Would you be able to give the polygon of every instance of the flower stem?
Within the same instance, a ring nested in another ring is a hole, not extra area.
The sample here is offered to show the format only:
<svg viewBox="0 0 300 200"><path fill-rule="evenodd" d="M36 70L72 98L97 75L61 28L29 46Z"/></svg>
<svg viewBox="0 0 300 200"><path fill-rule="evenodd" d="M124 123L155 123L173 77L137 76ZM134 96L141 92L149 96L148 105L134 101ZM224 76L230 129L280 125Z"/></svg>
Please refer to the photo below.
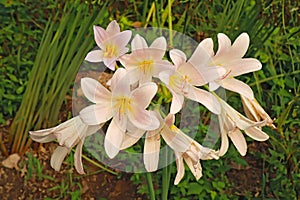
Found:
<svg viewBox="0 0 300 200"><path fill-rule="evenodd" d="M152 176L150 172L148 172L146 173L146 177L148 188L149 193L150 197L150 200L155 200L155 193L152 180Z"/></svg>
<svg viewBox="0 0 300 200"><path fill-rule="evenodd" d="M171 172L170 167L172 165L168 165L169 163L168 164L169 156L169 152L167 148L166 147L165 156L165 166L167 166L163 168L162 175L162 194L161 199L164 200L168 200L168 196L170 180L170 170Z"/></svg>

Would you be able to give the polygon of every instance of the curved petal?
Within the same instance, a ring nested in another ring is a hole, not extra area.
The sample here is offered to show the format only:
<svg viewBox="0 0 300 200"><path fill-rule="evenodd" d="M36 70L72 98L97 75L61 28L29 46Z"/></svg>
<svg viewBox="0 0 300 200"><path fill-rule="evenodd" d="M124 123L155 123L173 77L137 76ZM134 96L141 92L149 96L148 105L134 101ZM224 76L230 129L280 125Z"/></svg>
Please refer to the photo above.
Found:
<svg viewBox="0 0 300 200"><path fill-rule="evenodd" d="M104 46L102 46L103 41L104 41L109 37L111 36L101 27L99 26L93 26L94 34L94 38L96 43L100 48Z"/></svg>
<svg viewBox="0 0 300 200"><path fill-rule="evenodd" d="M113 71L115 70L116 62L116 57L110 58L108 58L104 57L103 60L104 65L108 68Z"/></svg>
<svg viewBox="0 0 300 200"><path fill-rule="evenodd" d="M91 62L99 62L103 61L103 51L101 50L93 50L89 52L86 56L84 60Z"/></svg>
<svg viewBox="0 0 300 200"><path fill-rule="evenodd" d="M133 132L126 132L124 138L123 142L120 148L120 150L122 150L132 146L144 135L145 131L146 130L137 129Z"/></svg>
<svg viewBox="0 0 300 200"><path fill-rule="evenodd" d="M218 49L215 56L216 56L216 57L225 53L226 53L231 46L231 41L228 37L228 36L223 33L219 33L217 36L218 40Z"/></svg>
<svg viewBox="0 0 300 200"><path fill-rule="evenodd" d="M118 84L119 80L125 77L127 72L126 69L122 68L118 68L114 73L111 79L110 80L110 87L111 91L115 90L116 85Z"/></svg>
<svg viewBox="0 0 300 200"><path fill-rule="evenodd" d="M230 75L233 76L237 76L251 72L257 71L261 69L262 67L262 65L259 60L252 58L243 58L245 59L240 59L234 60L229 62L228 65L231 66L231 70Z"/></svg>
<svg viewBox="0 0 300 200"><path fill-rule="evenodd" d="M220 86L216 81L211 81L213 82L209 82L209 91L213 91L217 90Z"/></svg>
<svg viewBox="0 0 300 200"><path fill-rule="evenodd" d="M228 132L228 136L231 140L238 151L239 151L240 155L245 156L247 151L247 144L245 138L240 130L236 128L235 130L231 131Z"/></svg>
<svg viewBox="0 0 300 200"><path fill-rule="evenodd" d="M264 141L268 139L269 137L268 135L259 128L257 127L250 127L244 130L244 131L248 136L257 141Z"/></svg>
<svg viewBox="0 0 300 200"><path fill-rule="evenodd" d="M158 131L148 131L146 134L145 142L144 147L144 152L143 157L144 155L144 161L145 167L148 172L152 172L157 170L159 160L160 144L161 143L160 139L160 135Z"/></svg>
<svg viewBox="0 0 300 200"><path fill-rule="evenodd" d="M119 128L113 119L110 124L107 130L106 135L104 141L104 147L107 154L109 158L113 158L119 153L121 146L122 145L125 133Z"/></svg>
<svg viewBox="0 0 300 200"><path fill-rule="evenodd" d="M240 94L243 95L248 98L252 100L253 98L254 100L254 95L252 90L248 85L241 81L231 77L229 77L219 81L220 85L224 88Z"/></svg>
<svg viewBox="0 0 300 200"><path fill-rule="evenodd" d="M169 146L175 151L180 152L184 152L189 148L190 144L190 143L186 138L181 135L185 133L179 134L178 135L178 131L181 131L173 125L173 129L174 128L177 130L175 131L171 130L169 127L165 127L161 130L161 134L164 140L168 145Z"/></svg>
<svg viewBox="0 0 300 200"><path fill-rule="evenodd" d="M221 140L221 145L219 151L219 155L220 157L224 155L227 151L229 147L229 143L228 139L227 134L224 127L225 123L224 125L224 116L220 115L218 115L219 122L220 126Z"/></svg>
<svg viewBox="0 0 300 200"><path fill-rule="evenodd" d="M166 51L167 43L165 37L161 36L161 37L156 38L152 43L149 48L154 49L159 49L165 51Z"/></svg>
<svg viewBox="0 0 300 200"><path fill-rule="evenodd" d="M83 92L87 99L94 103L106 103L110 101L111 101L111 95L110 91L105 88L104 86L94 79L90 78L82 78L81 81L81 87Z"/></svg>
<svg viewBox="0 0 300 200"><path fill-rule="evenodd" d="M229 53L233 55L238 58L242 58L246 53L249 46L250 40L249 35L246 33L241 33L236 39L232 45L232 46Z"/></svg>
<svg viewBox="0 0 300 200"><path fill-rule="evenodd" d="M216 114L220 114L221 110L221 107L219 102L214 95L209 92L195 87L191 87L190 91L187 96L187 98L188 98L195 101L200 103L203 105L212 112Z"/></svg>
<svg viewBox="0 0 300 200"><path fill-rule="evenodd" d="M101 104L97 104L89 106L80 111L80 114L79 112L80 117L85 124L91 125L95 125L103 123L109 120L113 115L111 105L111 103L103 103Z"/></svg>
<svg viewBox="0 0 300 200"><path fill-rule="evenodd" d="M172 61L176 67L178 67L186 63L187 58L186 57L185 53L180 50L176 49L171 49L173 50L170 50L169 54Z"/></svg>
<svg viewBox="0 0 300 200"><path fill-rule="evenodd" d="M149 105L150 104L153 97L154 97L156 93L158 88L156 84L152 82L148 82L143 84L139 87L132 91L131 96L133 102L141 108L146 109Z"/></svg>
<svg viewBox="0 0 300 200"><path fill-rule="evenodd" d="M55 169L55 171L59 171L61 167L62 163L66 156L69 152L70 150L68 148L60 146L58 146L53 153L51 157L50 164L53 169Z"/></svg>
<svg viewBox="0 0 300 200"><path fill-rule="evenodd" d="M120 56L119 51L119 50L127 45L131 38L132 32L129 30L125 30L127 31L123 31L112 36L108 39L103 42L103 45L115 45L113 46L117 47L118 52L118 56Z"/></svg>
<svg viewBox="0 0 300 200"><path fill-rule="evenodd" d="M194 66L201 67L207 67L209 62L211 62L211 58L213 55L214 54L213 49L213 41L211 38L207 38L200 42L200 43L197 47L188 61L190 63Z"/></svg>
<svg viewBox="0 0 300 200"><path fill-rule="evenodd" d="M174 181L174 185L178 185L181 180L183 177L185 172L183 160L182 153L176 152L175 150L176 163L177 169L177 173Z"/></svg>
<svg viewBox="0 0 300 200"><path fill-rule="evenodd" d="M134 51L140 49L148 48L148 46L144 38L142 37L138 34L136 34L131 43L131 50Z"/></svg>
<svg viewBox="0 0 300 200"><path fill-rule="evenodd" d="M196 179L197 180L199 180L202 176L202 168L199 160L196 164L192 161L192 159L186 156L184 156L184 159L186 163L190 169L190 170Z"/></svg>
<svg viewBox="0 0 300 200"><path fill-rule="evenodd" d="M132 112L128 112L128 117L132 124L136 126L138 128L144 130L154 130L160 127L160 123L159 121L154 114L148 111L142 109L137 106L132 105L134 106L131 107L135 108L130 111Z"/></svg>
<svg viewBox="0 0 300 200"><path fill-rule="evenodd" d="M158 77L160 72L166 71L168 70L172 70L173 66L172 65L169 61L165 60L157 60L153 62L152 76L157 77Z"/></svg>
<svg viewBox="0 0 300 200"><path fill-rule="evenodd" d="M82 160L82 150L84 142L84 137L78 144L75 151L74 158L74 164L75 168L79 174L85 174L83 167Z"/></svg>
<svg viewBox="0 0 300 200"><path fill-rule="evenodd" d="M56 138L57 137L53 134L51 134L44 136L39 136L34 134L36 133L33 133L37 131L30 131L30 135L31 139L37 142L42 143L47 143L55 140Z"/></svg>
<svg viewBox="0 0 300 200"><path fill-rule="evenodd" d="M170 90L172 94L172 100L171 104L170 111L171 114L175 114L179 112L182 108L184 100L184 96L176 93L172 90Z"/></svg>
<svg viewBox="0 0 300 200"><path fill-rule="evenodd" d="M108 25L106 29L106 32L109 33L107 34L111 36L115 34L120 32L120 28L119 25L116 20L112 20L114 21L111 21Z"/></svg>

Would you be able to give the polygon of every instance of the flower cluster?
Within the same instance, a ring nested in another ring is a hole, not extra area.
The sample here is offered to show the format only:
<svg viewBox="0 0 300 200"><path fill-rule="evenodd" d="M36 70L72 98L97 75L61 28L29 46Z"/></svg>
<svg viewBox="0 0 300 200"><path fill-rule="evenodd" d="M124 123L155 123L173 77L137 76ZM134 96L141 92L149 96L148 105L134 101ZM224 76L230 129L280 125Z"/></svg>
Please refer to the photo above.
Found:
<svg viewBox="0 0 300 200"><path fill-rule="evenodd" d="M166 60L167 42L164 37L157 37L149 47L147 41L137 33L132 39L132 32L128 30L121 32L117 21L111 21L106 30L98 26L94 26L95 42L99 48L88 53L85 60L89 62L103 62L105 66L114 72L112 77L104 86L96 80L87 77L81 79L81 88L86 98L93 104L82 109L79 115L53 128L30 132L31 138L38 142L48 142L57 139L60 146L56 149L51 158L51 165L55 170L59 170L65 157L73 147L77 145L74 158L76 170L80 173L84 173L81 160L82 148L85 138L100 129L105 123L109 123L104 140L104 148L109 158L113 158L122 150L134 145L141 137L145 136L144 150L143 154L145 169L150 172L158 170L159 154L162 138L169 147L174 150L177 167L177 175L174 183L178 184L184 175L184 160L197 180L202 176L202 169L199 160L217 159L225 154L229 145L229 137L242 156L246 155L247 145L243 133L258 141L265 141L269 136L260 129L263 125L274 126L273 121L255 99L252 90L248 85L234 77L261 69L262 65L256 58L243 58L249 46L249 37L247 33L242 33L232 44L229 38L223 33L218 33L218 50L214 54L212 38L204 39L197 47L189 59L180 49L171 49L168 53L170 60ZM203 146L183 132L174 124L176 113L180 112L184 105L185 98L198 102L219 117L221 145L217 151ZM247 117L242 115L223 100L214 91L220 87L240 94ZM157 94L160 84L167 88L172 97L169 113L163 113L159 110L149 106ZM199 87L208 84L209 91ZM130 52L127 45L131 39ZM116 67L118 62L124 67Z"/></svg>

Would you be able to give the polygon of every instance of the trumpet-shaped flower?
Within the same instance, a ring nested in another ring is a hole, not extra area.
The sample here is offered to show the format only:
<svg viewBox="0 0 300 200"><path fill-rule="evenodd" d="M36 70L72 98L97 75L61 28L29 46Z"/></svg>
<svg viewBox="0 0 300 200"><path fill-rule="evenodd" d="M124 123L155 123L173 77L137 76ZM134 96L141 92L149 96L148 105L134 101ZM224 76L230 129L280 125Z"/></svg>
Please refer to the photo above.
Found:
<svg viewBox="0 0 300 200"><path fill-rule="evenodd" d="M110 70L115 70L116 61L129 50L126 46L131 38L132 32L128 30L120 32L120 28L117 22L114 20L108 25L106 30L105 31L102 27L96 26L94 26L94 38L97 45L100 49L94 50L88 53L85 59L86 60L90 62L99 62L103 61L106 67L107 66Z"/></svg>
<svg viewBox="0 0 300 200"><path fill-rule="evenodd" d="M234 78L236 76L247 73L256 71L261 69L262 65L257 59L251 58L242 58L245 54L248 48L249 44L249 37L247 33L242 33L235 41L232 45L230 40L224 33L218 33L218 46L219 44L218 50L212 58L212 63L209 65L216 66L223 66L226 70L226 74L220 78L214 81L210 82L210 90L214 91L220 86L224 88L240 94L250 99L254 99L253 92L249 86L241 81Z"/></svg>
<svg viewBox="0 0 300 200"><path fill-rule="evenodd" d="M220 113L220 106L216 98L210 93L204 90L198 88L195 86L201 86L205 84L218 78L225 73L225 69L218 67L208 67L206 66L209 61L210 57L209 53L205 51L207 45L212 46L212 39L206 39L200 43L190 59L186 62L186 55L181 51L176 49L170 50L170 56L175 66L173 69L161 72L159 75L160 80L165 83L168 88L173 95L170 111L170 113L174 114L180 111L182 107L184 101L184 97L198 102L202 104L208 108L211 112L218 114Z"/></svg>
<svg viewBox="0 0 300 200"><path fill-rule="evenodd" d="M247 144L245 139L241 131L242 130L250 137L255 140L260 141L265 141L270 137L260 129L260 126L264 125L266 121L255 122L245 117L238 112L224 101L221 99L219 99L221 106L221 114L218 116L219 120L221 136L221 146L219 151L219 155L222 156L227 152L229 144L228 137L230 138L237 149L242 156L246 155L247 149Z"/></svg>
<svg viewBox="0 0 300 200"><path fill-rule="evenodd" d="M165 37L160 37L154 40L149 48L144 38L138 34L132 39L131 47L132 53L122 56L120 59L121 64L129 71L131 71L132 75L132 83L139 81L139 85L151 81L153 76L157 77L160 72L170 68L171 64L166 60L162 60L166 50L166 45L167 45Z"/></svg>
<svg viewBox="0 0 300 200"><path fill-rule="evenodd" d="M62 162L66 156L71 150L75 146L77 145L74 156L74 164L76 169L79 174L84 174L84 171L82 163L82 148L86 137L94 133L102 127L102 125L87 125L83 123L79 116L77 116L57 126L52 128L35 131L30 131L30 136L34 141L44 143L50 142L57 139L60 146L57 147L51 157L51 162L50 160L51 167L58 171L60 170Z"/></svg>
<svg viewBox="0 0 300 200"><path fill-rule="evenodd" d="M265 121L266 125L271 127L275 129L276 128L274 124L273 125L273 121L271 118L261 106L257 101L256 99L250 99L241 95L241 97L245 113L248 118L252 120L257 122L261 121Z"/></svg>
<svg viewBox="0 0 300 200"><path fill-rule="evenodd" d="M144 130L153 130L159 128L159 123L158 119L145 109L147 108L157 91L157 84L150 82L144 84L130 92L130 84L127 78L125 69L119 68L115 73L111 81L111 92L97 81L90 78L83 78L81 81L81 85L84 95L94 104L85 108L79 113L84 123L91 125L101 124L112 118L112 120L107 130L104 143L106 152L110 158L115 157L119 151L124 138L125 133L129 123L138 128Z"/></svg>
<svg viewBox="0 0 300 200"><path fill-rule="evenodd" d="M183 177L185 172L184 164L183 161L185 161L197 181L201 178L202 174L202 168L199 160L219 159L218 152L209 148L205 147L204 147L194 140L185 134L179 129L174 125L174 115L171 115L167 121L166 122L166 123L172 132L175 133L176 137L181 139L179 140L184 141L185 141L184 149L174 148L173 149L175 153L176 159L177 170L177 174L175 178L174 184L177 185Z"/></svg>

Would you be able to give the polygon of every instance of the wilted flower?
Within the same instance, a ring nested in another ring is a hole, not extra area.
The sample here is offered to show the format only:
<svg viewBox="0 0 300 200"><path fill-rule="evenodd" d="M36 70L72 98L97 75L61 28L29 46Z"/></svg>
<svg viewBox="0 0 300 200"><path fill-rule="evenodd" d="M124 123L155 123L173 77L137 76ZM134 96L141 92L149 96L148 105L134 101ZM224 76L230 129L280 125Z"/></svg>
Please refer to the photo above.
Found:
<svg viewBox="0 0 300 200"><path fill-rule="evenodd" d="M112 120L107 130L104 143L106 152L110 158L115 157L119 151L124 138L124 135L127 129L129 123L138 128L144 130L153 130L159 128L159 123L158 119L145 109L147 108L157 91L157 84L150 82L146 83L137 88L132 91L130 89L130 83L126 77L126 69L119 68L115 73L111 81L111 92L97 81L90 78L83 78L81 81L81 85L84 95L94 104L85 108L79 113L84 123L91 125L101 124L112 118Z"/></svg>
<svg viewBox="0 0 300 200"><path fill-rule="evenodd" d="M168 60L162 60L166 50L166 39L163 37L156 38L148 48L148 46L144 38L138 34L132 39L131 47L132 53L127 55L122 56L120 59L121 64L129 71L131 72L131 79L132 83L138 82L141 84L152 81L152 76L157 77L160 72L170 68L171 64Z"/></svg>
<svg viewBox="0 0 300 200"><path fill-rule="evenodd" d="M74 164L76 169L79 174L84 174L84 171L82 163L82 148L86 137L94 133L101 128L103 124L97 125L87 125L83 123L79 116L77 116L57 126L52 128L35 131L30 131L30 136L33 140L37 142L44 143L50 142L57 139L60 146L57 147L51 157L51 162L50 160L51 167L58 171L59 171L62 163L67 154L70 152L73 147L77 145L74 156Z"/></svg>
<svg viewBox="0 0 300 200"><path fill-rule="evenodd" d="M180 111L182 107L184 101L184 97L198 102L204 105L211 111L217 114L221 113L220 112L220 106L216 98L210 93L204 90L198 88L195 86L201 86L220 77L221 75L225 73L225 69L218 67L208 67L206 66L210 58L209 52L206 52L206 46L212 44L212 39L206 39L200 43L190 59L186 62L186 55L181 51L176 49L170 50L170 57L174 64L174 68L160 73L159 77L163 83L164 82L172 94L173 95L170 111L173 115L174 114Z"/></svg>
<svg viewBox="0 0 300 200"><path fill-rule="evenodd" d="M274 124L273 125L273 121L270 117L261 106L257 101L256 99L250 99L241 95L241 97L245 113L248 118L252 120L257 122L261 121L265 121L266 125L271 127L275 129L276 128Z"/></svg>
<svg viewBox="0 0 300 200"><path fill-rule="evenodd" d="M237 149L242 156L246 155L247 149L247 144L245 139L241 131L242 130L247 135L253 139L259 141L265 141L270 137L260 129L260 126L264 125L264 121L259 122L255 122L247 118L242 115L221 99L219 99L221 106L221 114L218 116L219 120L221 136L221 146L219 152L219 156L223 156L227 152L229 144L228 137L230 138Z"/></svg>
<svg viewBox="0 0 300 200"><path fill-rule="evenodd" d="M93 50L87 54L86 58L84 59L90 62L99 62L103 61L106 67L107 66L110 70L115 70L116 60L118 60L120 56L124 55L129 49L126 46L131 38L132 32L128 30L120 32L120 28L117 22L114 20L108 25L106 30L105 31L102 27L96 26L94 26L94 35L95 41L100 50Z"/></svg>
<svg viewBox="0 0 300 200"><path fill-rule="evenodd" d="M254 99L253 92L249 86L241 81L234 78L235 77L247 73L256 71L262 69L262 64L257 59L251 58L242 58L245 54L248 48L249 44L249 37L247 33L242 33L235 41L232 45L230 40L224 33L218 33L218 42L219 46L215 56L212 57L212 62L208 65L215 66L223 66L226 70L226 74L220 78L216 80L209 83L210 90L214 91L220 86L224 88L238 93L250 99Z"/></svg>

